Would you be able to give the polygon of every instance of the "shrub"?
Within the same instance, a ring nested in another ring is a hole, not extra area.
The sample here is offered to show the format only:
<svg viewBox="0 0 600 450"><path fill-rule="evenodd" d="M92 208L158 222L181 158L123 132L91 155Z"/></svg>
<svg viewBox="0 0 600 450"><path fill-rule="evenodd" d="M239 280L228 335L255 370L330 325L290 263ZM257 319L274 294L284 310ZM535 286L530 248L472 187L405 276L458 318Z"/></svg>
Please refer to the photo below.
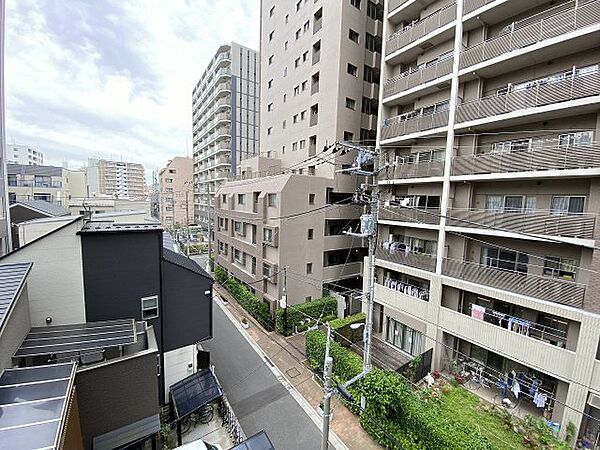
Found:
<svg viewBox="0 0 600 450"><path fill-rule="evenodd" d="M355 323L364 323L366 318L366 313L360 312L349 316L345 318L341 318L334 320L330 321L330 326L334 329L338 331L344 327L348 326Z"/></svg>
<svg viewBox="0 0 600 450"><path fill-rule="evenodd" d="M229 278L226 282L226 288L240 305L253 317L267 327L271 327L271 317L269 307L249 291L247 287L237 280L233 278Z"/></svg>
<svg viewBox="0 0 600 450"><path fill-rule="evenodd" d="M359 330L353 330L350 325L357 323L364 323L366 318L365 313L359 312L361 313L354 314L342 319L337 319L330 322L331 327L336 331L335 338L339 342L346 347L350 346L351 341L353 343L362 338L362 332Z"/></svg>
<svg viewBox="0 0 600 450"><path fill-rule="evenodd" d="M218 265L215 268L214 272L215 278L218 283L222 285L224 285L228 279L228 276L226 270L222 267Z"/></svg>
<svg viewBox="0 0 600 450"><path fill-rule="evenodd" d="M277 310L275 315L276 331L281 334L288 336L292 333L295 327L300 325L300 322L307 318L318 319L321 315L326 316L332 316L337 314L337 300L329 295L320 299L297 305L288 305L287 312L287 328L284 330L284 313L285 309L281 308Z"/></svg>
<svg viewBox="0 0 600 450"><path fill-rule="evenodd" d="M312 320L309 322L303 323L303 324L296 327L297 331L299 332L303 332L316 325L317 321L316 320ZM321 319L320 323L330 322L338 318L334 315L329 315L331 316L326 316Z"/></svg>

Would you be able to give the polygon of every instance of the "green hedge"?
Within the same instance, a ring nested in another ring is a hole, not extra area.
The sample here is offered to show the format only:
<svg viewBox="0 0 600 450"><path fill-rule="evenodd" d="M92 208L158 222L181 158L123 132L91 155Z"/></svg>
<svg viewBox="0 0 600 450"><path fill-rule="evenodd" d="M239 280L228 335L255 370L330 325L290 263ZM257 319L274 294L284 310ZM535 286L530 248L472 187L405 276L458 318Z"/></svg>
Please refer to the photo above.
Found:
<svg viewBox="0 0 600 450"><path fill-rule="evenodd" d="M396 373L373 368L369 375L354 385L350 392L357 397L362 394L366 396L368 408L361 416L361 423L367 432L379 443L387 448L399 448L397 442L406 450L437 449L454 450L498 450L479 431L468 427L457 420L449 420L439 415L439 405L433 400L423 400L416 396L409 385ZM333 376L336 383L345 382L362 371L362 358L333 341L330 350L333 361ZM326 341L324 333L316 330L306 333L306 357L313 368L322 371ZM396 440L389 438L390 433Z"/></svg>
<svg viewBox="0 0 600 450"><path fill-rule="evenodd" d="M366 319L366 313L360 312L349 316L345 318L341 318L333 320L329 323L332 328L338 331L343 328L352 324L357 323L364 323Z"/></svg>
<svg viewBox="0 0 600 450"><path fill-rule="evenodd" d="M315 320L310 321L310 322L297 326L297 331L299 332L303 332L316 325L317 321ZM320 321L320 323L324 323L333 321L333 320L337 319L337 315L331 315L329 316L324 316Z"/></svg>
<svg viewBox="0 0 600 450"><path fill-rule="evenodd" d="M272 329L272 319L268 305L261 301L253 294L249 290L244 284L233 278L229 278L225 284L227 289L238 303L252 316L268 328Z"/></svg>
<svg viewBox="0 0 600 450"><path fill-rule="evenodd" d="M222 267L218 265L215 268L214 273L215 279L219 284L224 285L228 279L228 276L226 270Z"/></svg>
<svg viewBox="0 0 600 450"><path fill-rule="evenodd" d="M284 330L284 308L279 308L276 312L275 319L276 331L281 334L288 336L293 333L295 326L299 325L301 321L309 317L316 319L323 315L323 317L328 316L337 315L337 300L333 297L327 296L320 299L297 305L288 305L287 312L287 329Z"/></svg>
<svg viewBox="0 0 600 450"><path fill-rule="evenodd" d="M349 326L356 323L364 323L366 318L366 314L361 312L342 319L337 319L330 322L330 324L336 332L334 338L339 342L346 347L349 347L353 343L362 340L363 334L363 328L354 330Z"/></svg>

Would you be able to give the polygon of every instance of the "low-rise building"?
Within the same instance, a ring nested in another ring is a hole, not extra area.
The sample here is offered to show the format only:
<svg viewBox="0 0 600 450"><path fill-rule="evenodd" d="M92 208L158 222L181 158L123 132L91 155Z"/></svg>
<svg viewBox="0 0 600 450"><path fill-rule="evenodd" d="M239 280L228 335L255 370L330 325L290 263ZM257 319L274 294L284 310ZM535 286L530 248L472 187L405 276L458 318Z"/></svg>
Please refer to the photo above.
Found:
<svg viewBox="0 0 600 450"><path fill-rule="evenodd" d="M32 165L44 165L44 153L34 149L27 145L15 144L7 144L6 149L7 164Z"/></svg>

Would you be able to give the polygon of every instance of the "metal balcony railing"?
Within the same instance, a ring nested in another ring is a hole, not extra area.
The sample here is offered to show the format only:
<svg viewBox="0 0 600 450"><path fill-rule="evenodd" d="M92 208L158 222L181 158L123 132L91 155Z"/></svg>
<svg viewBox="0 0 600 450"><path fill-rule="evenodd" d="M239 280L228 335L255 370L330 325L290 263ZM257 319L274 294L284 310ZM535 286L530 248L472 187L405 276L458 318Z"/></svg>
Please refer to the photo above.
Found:
<svg viewBox="0 0 600 450"><path fill-rule="evenodd" d="M440 208L421 208L411 207L389 206L381 206L379 210L379 218L383 220L390 220L402 222L411 222L429 224L439 224Z"/></svg>
<svg viewBox="0 0 600 450"><path fill-rule="evenodd" d="M596 168L600 168L600 143L561 145L557 139L538 142L533 145L531 151L507 153L493 153L459 156L455 156L452 161L452 175L458 176L463 175L516 172Z"/></svg>
<svg viewBox="0 0 600 450"><path fill-rule="evenodd" d="M391 96L431 81L451 73L453 65L453 58L451 57L440 61L427 67L411 69L387 81L384 86L384 98Z"/></svg>
<svg viewBox="0 0 600 450"><path fill-rule="evenodd" d="M497 0L465 0L464 3L463 10L463 14L466 15L486 5L495 1Z"/></svg>
<svg viewBox="0 0 600 450"><path fill-rule="evenodd" d="M600 23L600 0L592 0L584 1L580 0L565 3L535 15L516 22L510 26L508 31L464 50L461 55L460 64L461 69L474 65L512 51L586 27ZM485 3L480 0L476 3Z"/></svg>
<svg viewBox="0 0 600 450"><path fill-rule="evenodd" d="M393 11L400 6L407 2L409 0L389 0L389 6L388 8L390 12Z"/></svg>
<svg viewBox="0 0 600 450"><path fill-rule="evenodd" d="M322 27L323 19L321 18L315 21L314 20L313 33L314 34L316 34Z"/></svg>
<svg viewBox="0 0 600 450"><path fill-rule="evenodd" d="M378 248L376 251L376 258L398 264L417 268L429 271L435 271L436 259L435 255L431 255L414 253L409 252L407 253L400 251L393 253L382 248Z"/></svg>
<svg viewBox="0 0 600 450"><path fill-rule="evenodd" d="M426 115L422 115L408 119L402 121L401 116L388 119L384 122L384 124L381 135L383 140L409 134L445 126L448 124L448 110Z"/></svg>
<svg viewBox="0 0 600 450"><path fill-rule="evenodd" d="M388 39L386 47L386 56L435 31L453 21L456 17L456 3L453 3L416 22L395 33Z"/></svg>
<svg viewBox="0 0 600 450"><path fill-rule="evenodd" d="M421 178L426 177L443 176L445 163L444 160L436 160L438 161L421 162L398 164L393 168L392 177L396 179Z"/></svg>
<svg viewBox="0 0 600 450"><path fill-rule="evenodd" d="M536 210L528 212L524 211L512 211L508 210L502 211L452 208L448 210L448 226L475 228L499 228L509 231L576 238L593 239L596 215L584 213L580 214L561 214L550 211Z"/></svg>
<svg viewBox="0 0 600 450"><path fill-rule="evenodd" d="M456 122L461 123L532 108L593 96L600 95L600 72L572 76L544 84L538 84L533 87L526 89L508 91L507 93L494 95L471 101L462 104L457 106Z"/></svg>
<svg viewBox="0 0 600 450"><path fill-rule="evenodd" d="M512 271L483 265L478 263L444 258L443 274L450 277L472 282L478 284L544 300L578 308L582 307L585 294L585 285L552 277Z"/></svg>

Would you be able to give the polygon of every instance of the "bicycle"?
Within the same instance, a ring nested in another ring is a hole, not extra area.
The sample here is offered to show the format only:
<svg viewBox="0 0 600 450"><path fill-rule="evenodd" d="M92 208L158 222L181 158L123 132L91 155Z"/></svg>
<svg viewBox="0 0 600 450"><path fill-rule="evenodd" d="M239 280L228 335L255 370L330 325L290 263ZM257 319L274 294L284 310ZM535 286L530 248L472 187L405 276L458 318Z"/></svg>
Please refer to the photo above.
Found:
<svg viewBox="0 0 600 450"><path fill-rule="evenodd" d="M192 413L185 418L184 418L181 426L182 434L186 433L193 427L191 426L198 423L203 424L207 424L211 422L214 416L214 409L212 404L206 405L196 412Z"/></svg>

